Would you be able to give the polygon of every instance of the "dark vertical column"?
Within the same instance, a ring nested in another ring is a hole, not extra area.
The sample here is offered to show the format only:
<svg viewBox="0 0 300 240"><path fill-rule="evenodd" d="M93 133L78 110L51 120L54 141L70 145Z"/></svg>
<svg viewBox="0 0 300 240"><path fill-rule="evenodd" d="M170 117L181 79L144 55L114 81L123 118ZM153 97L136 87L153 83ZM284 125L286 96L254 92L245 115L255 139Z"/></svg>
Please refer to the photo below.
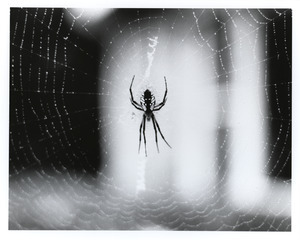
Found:
<svg viewBox="0 0 300 240"><path fill-rule="evenodd" d="M218 20L219 20L219 24L216 24L216 31L221 28L219 32L223 32L216 39L217 50L224 49L223 51L219 51L215 56L215 60L216 72L218 76L216 79L217 83L218 99L218 117L216 133L216 140L217 138L216 148L217 170L216 168L217 176L217 182L218 190L219 194L222 194L224 185L226 182L227 173L228 169L228 151L230 140L230 132L228 124L229 96L230 92L228 92L230 83L232 66L230 56L231 47L228 47L228 39L230 39L228 35L230 32L228 28L228 24L225 22L229 15L225 15L225 10L216 10L215 13Z"/></svg>
<svg viewBox="0 0 300 240"><path fill-rule="evenodd" d="M291 99L292 95L292 10L282 9L278 12L282 13L272 23L268 24L268 33L269 37L268 42L269 71L268 83L265 89L265 93L269 95L269 100L268 119L270 127L269 143L268 172L271 176L288 179L291 179L291 159L292 155L291 150L292 122L291 116L292 112Z"/></svg>

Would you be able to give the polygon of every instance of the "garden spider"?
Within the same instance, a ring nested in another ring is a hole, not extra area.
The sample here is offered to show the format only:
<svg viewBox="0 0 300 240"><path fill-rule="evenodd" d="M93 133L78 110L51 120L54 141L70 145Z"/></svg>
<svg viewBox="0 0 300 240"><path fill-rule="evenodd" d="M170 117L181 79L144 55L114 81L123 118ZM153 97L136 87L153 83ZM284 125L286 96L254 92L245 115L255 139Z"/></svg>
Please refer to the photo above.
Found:
<svg viewBox="0 0 300 240"><path fill-rule="evenodd" d="M145 132L146 120L149 121L152 119L154 131L155 131L155 138L157 149L158 153L159 152L157 136L157 128L162 138L169 147L171 148L171 147L165 139L161 131L158 123L153 112L159 110L165 105L167 98L166 99L167 93L167 84L166 77L164 77L165 81L165 86L166 88L163 100L162 102L156 105L156 101L154 96L151 92L150 90L146 89L144 93L140 99L140 104L135 101L132 92L132 87L135 76L133 76L129 91L130 91L131 98L130 99L133 106L137 109L144 112L142 121L140 125L139 132L139 147L138 152L140 152L141 138L141 132L143 128L143 133L145 148L145 154L147 157L146 140Z"/></svg>

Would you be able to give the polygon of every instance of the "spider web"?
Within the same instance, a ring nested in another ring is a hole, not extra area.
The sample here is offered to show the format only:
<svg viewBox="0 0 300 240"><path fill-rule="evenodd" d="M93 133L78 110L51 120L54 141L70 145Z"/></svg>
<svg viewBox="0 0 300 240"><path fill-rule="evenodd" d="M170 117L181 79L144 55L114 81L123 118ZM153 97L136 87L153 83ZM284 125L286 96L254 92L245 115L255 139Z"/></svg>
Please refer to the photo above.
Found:
<svg viewBox="0 0 300 240"><path fill-rule="evenodd" d="M33 229L154 230L257 231L291 231L291 226L291 93L292 89L291 72L292 65L291 46L291 9L118 9L104 10L45 8L12 8L10 20L10 84L9 181L9 229ZM133 94L138 103L146 88L152 92L158 104L162 101L165 89L164 75L168 84L168 99L166 105L155 114L162 131L172 148L168 148L159 137L160 154L156 149L154 134L151 121L146 123L148 157L144 157L144 144L138 154L139 128L143 113L138 111L129 103L129 84L134 75Z"/></svg>

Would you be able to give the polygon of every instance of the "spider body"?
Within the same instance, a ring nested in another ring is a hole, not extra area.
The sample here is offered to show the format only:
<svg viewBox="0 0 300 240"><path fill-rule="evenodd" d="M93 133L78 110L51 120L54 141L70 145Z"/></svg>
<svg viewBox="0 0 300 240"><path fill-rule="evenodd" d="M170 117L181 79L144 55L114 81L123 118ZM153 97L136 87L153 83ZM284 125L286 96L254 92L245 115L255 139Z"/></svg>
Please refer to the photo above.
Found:
<svg viewBox="0 0 300 240"><path fill-rule="evenodd" d="M150 120L152 116L155 104L155 98L151 92L150 90L146 89L143 95L142 95L140 103L143 109L144 113L146 116L147 121L151 121Z"/></svg>
<svg viewBox="0 0 300 240"><path fill-rule="evenodd" d="M157 128L161 136L167 145L171 148L171 147L165 139L161 131L158 123L155 117L153 112L159 110L165 105L167 98L166 99L167 93L167 82L165 77L164 76L165 82L165 86L166 88L163 100L162 102L156 105L156 101L154 96L151 92L150 90L146 89L140 99L140 104L135 101L133 97L132 91L132 87L134 79L135 76L133 76L131 84L129 89L131 98L130 99L133 106L137 109L144 112L142 121L140 125L139 132L139 150L137 151L140 151L141 139L142 129L143 131L144 142L145 148L145 155L147 156L146 142L145 129L146 124L146 120L148 121L152 120L155 134L155 139L158 152L159 152L157 134Z"/></svg>

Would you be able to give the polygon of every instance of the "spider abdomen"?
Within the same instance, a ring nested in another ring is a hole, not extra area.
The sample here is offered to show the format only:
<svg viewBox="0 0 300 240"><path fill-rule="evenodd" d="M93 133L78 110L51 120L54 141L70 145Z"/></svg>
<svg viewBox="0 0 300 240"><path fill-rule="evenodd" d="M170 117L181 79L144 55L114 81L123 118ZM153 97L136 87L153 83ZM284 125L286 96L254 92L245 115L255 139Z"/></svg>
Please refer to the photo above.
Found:
<svg viewBox="0 0 300 240"><path fill-rule="evenodd" d="M152 112L151 110L146 110L144 113L146 117L147 121L150 121L153 113Z"/></svg>

